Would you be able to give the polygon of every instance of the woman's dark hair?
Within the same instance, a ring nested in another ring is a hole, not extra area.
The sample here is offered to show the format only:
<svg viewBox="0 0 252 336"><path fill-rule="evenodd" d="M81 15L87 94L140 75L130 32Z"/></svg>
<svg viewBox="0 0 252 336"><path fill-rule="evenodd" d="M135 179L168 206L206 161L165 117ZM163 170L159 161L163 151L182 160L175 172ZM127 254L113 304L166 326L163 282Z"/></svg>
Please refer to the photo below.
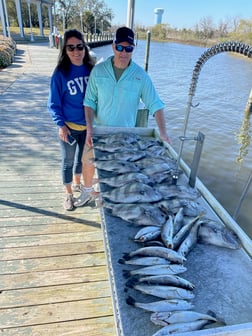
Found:
<svg viewBox="0 0 252 336"><path fill-rule="evenodd" d="M64 72L68 72L69 68L70 68L71 62L66 52L66 48L67 42L69 38L74 37L82 41L85 51L85 55L83 59L83 64L85 64L88 68L91 72L91 70L95 64L95 60L91 57L89 53L89 49L85 43L83 34L79 31L75 29L72 29L65 32L64 35L62 48L58 59L57 69Z"/></svg>

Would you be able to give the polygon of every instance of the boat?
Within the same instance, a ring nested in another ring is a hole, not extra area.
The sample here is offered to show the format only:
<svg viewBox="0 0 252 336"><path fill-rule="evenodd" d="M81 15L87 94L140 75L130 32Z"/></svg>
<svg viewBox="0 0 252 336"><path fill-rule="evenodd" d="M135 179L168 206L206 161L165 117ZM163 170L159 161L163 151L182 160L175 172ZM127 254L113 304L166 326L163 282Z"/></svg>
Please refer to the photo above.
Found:
<svg viewBox="0 0 252 336"><path fill-rule="evenodd" d="M208 58L222 51L229 51L238 52L250 57L252 56L252 48L240 43L230 42L214 46L207 50L198 61L193 72L193 78L189 93L189 98L183 133L181 137L181 147L177 154L170 144L162 142L156 129L144 127L127 128L111 127L95 127L94 137L97 141L122 133L135 134L146 139L153 139L161 141L169 157L176 161L176 168L172 174L173 184L181 184L192 187L199 192L200 196L197 200L198 204L203 208L209 218L222 224L236 234L241 244L240 248L232 249L206 244L197 244L188 255L184 264L187 269L182 276L195 285L193 304L193 310L201 313L214 312L218 322L208 325L200 330L180 332L175 332L174 335L194 336L203 335L235 336L239 335L246 336L252 335L252 264L251 260L252 254L252 241L233 218L222 206L197 176L197 170L204 137L200 132L195 138L196 144L192 167L187 166L182 157L183 142L186 138L187 123L200 69ZM150 296L125 287L125 278L122 270L131 270L133 265L123 265L118 262L125 253L135 250L141 246L133 238L139 228L114 215L106 207L101 206L100 210L101 214L105 248L113 303L115 322L118 336L153 336L161 327L150 322L150 312L140 308L127 304L127 297L132 295L137 302L150 302ZM107 186L101 183L100 188L102 200L107 191ZM94 141L94 149L95 159L99 159L101 151L97 149ZM102 169L97 169L98 180L104 177Z"/></svg>

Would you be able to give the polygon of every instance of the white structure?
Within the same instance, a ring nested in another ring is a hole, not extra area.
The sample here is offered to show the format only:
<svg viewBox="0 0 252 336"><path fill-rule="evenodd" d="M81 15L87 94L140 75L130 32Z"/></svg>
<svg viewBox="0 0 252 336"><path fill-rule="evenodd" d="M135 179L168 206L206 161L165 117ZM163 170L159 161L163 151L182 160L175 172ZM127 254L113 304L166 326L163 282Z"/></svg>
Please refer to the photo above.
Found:
<svg viewBox="0 0 252 336"><path fill-rule="evenodd" d="M24 32L21 7L21 2L25 2L28 6L29 12L31 3L35 4L37 8L38 17L39 21L40 32L40 36L44 36L43 28L42 15L42 6L44 6L48 7L48 15L51 34L53 31L52 9L54 5L54 0L13 0L11 1L15 2L16 7L17 15L20 31L20 36L24 38ZM6 0L0 0L0 19L2 24L3 30L3 35L8 36L10 36L9 27L8 13L7 12Z"/></svg>
<svg viewBox="0 0 252 336"><path fill-rule="evenodd" d="M162 22L162 16L164 12L164 9L162 8L157 8L154 10L155 18L155 24L161 24Z"/></svg>

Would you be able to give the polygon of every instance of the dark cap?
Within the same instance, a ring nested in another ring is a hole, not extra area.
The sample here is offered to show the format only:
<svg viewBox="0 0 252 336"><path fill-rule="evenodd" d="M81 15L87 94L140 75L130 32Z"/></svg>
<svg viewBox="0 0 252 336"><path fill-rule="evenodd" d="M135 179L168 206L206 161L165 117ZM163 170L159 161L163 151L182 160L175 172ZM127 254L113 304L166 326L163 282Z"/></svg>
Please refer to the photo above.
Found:
<svg viewBox="0 0 252 336"><path fill-rule="evenodd" d="M115 35L115 44L118 44L122 42L127 42L131 44L131 45L135 45L134 42L134 33L130 28L126 27L120 27L122 28L118 28Z"/></svg>

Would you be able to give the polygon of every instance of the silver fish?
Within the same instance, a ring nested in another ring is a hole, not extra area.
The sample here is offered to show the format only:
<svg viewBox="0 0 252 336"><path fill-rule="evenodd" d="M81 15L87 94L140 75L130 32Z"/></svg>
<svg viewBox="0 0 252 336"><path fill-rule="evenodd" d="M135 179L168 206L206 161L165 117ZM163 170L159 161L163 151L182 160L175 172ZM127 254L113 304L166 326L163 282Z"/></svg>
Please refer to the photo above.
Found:
<svg viewBox="0 0 252 336"><path fill-rule="evenodd" d="M127 304L143 309L147 311L155 312L164 311L169 311L188 310L194 307L192 303L186 300L174 299L167 300L163 300L146 303L137 302L133 297L129 296L126 300Z"/></svg>
<svg viewBox="0 0 252 336"><path fill-rule="evenodd" d="M167 274L163 275L145 276L141 276L135 277L134 281L136 281L140 283L157 284L162 285L169 285L173 286L180 287L191 290L195 288L195 285L193 284L189 281L177 275L173 274L170 275Z"/></svg>
<svg viewBox="0 0 252 336"><path fill-rule="evenodd" d="M138 231L134 238L134 241L139 242L144 242L157 238L160 234L162 229L156 226L146 226L148 227L144 227Z"/></svg>
<svg viewBox="0 0 252 336"><path fill-rule="evenodd" d="M136 258L133 258L128 260L120 259L117 261L122 264L126 264L138 266L145 266L164 265L169 265L171 262L168 260L163 258L157 257L140 257Z"/></svg>
<svg viewBox="0 0 252 336"><path fill-rule="evenodd" d="M168 219L163 225L161 229L161 238L165 246L171 249L173 249L173 236L174 228L173 219L173 215L170 215Z"/></svg>
<svg viewBox="0 0 252 336"><path fill-rule="evenodd" d="M237 235L232 230L217 222L212 220L208 220L202 224L199 229L198 234L198 242L201 243L210 244L221 247L232 249L238 249L241 247L241 243Z"/></svg>
<svg viewBox="0 0 252 336"><path fill-rule="evenodd" d="M205 325L209 323L209 321L207 320L199 320L195 321L182 323L178 323L170 324L164 327L158 331L154 334L151 336L165 336L169 335L173 333L179 333L191 331L198 330L202 329Z"/></svg>
<svg viewBox="0 0 252 336"><path fill-rule="evenodd" d="M147 176L141 173L135 172L129 172L120 175L109 177L103 178L99 178L99 183L102 183L108 185L112 187L119 187L131 182L141 182L147 184L151 182L151 179Z"/></svg>
<svg viewBox="0 0 252 336"><path fill-rule="evenodd" d="M186 267L178 264L172 264L168 265L158 265L142 267L134 270L123 270L123 274L126 279L135 275L145 275L143 276L152 275L167 275L184 273L187 269Z"/></svg>
<svg viewBox="0 0 252 336"><path fill-rule="evenodd" d="M186 257L189 253L194 247L197 243L198 237L198 232L199 228L202 223L201 221L197 221L193 227L191 229L188 235L181 244L178 249L177 252L183 256Z"/></svg>
<svg viewBox="0 0 252 336"><path fill-rule="evenodd" d="M175 250L176 250L188 235L191 229L195 224L201 217L201 215L199 215L191 220L180 229L173 238L173 245Z"/></svg>
<svg viewBox="0 0 252 336"><path fill-rule="evenodd" d="M174 223L173 221L174 227L174 235L181 229L184 224L184 218L183 207L180 207L174 218Z"/></svg>
<svg viewBox="0 0 252 336"><path fill-rule="evenodd" d="M173 262L182 264L186 259L175 251L172 250L165 247L153 246L149 246L151 247L143 247L129 253L125 253L124 255L124 259L130 259L131 257L138 256L153 256L162 257L169 260Z"/></svg>
<svg viewBox="0 0 252 336"><path fill-rule="evenodd" d="M178 323L191 322L199 320L206 320L215 322L218 320L214 317L209 314L198 313L200 312L185 310L187 311L182 311L164 312L160 312L152 313L150 319L154 324L162 326L165 326L172 323Z"/></svg>
<svg viewBox="0 0 252 336"><path fill-rule="evenodd" d="M134 203L155 202L161 200L162 196L159 192L155 190L151 187L150 186L143 183L137 182L133 182L135 183L130 183L124 186L116 188L109 192L105 192L101 195L105 198L106 198L115 203Z"/></svg>
<svg viewBox="0 0 252 336"><path fill-rule="evenodd" d="M136 284L132 283L129 287L139 291L144 294L150 295L161 298L166 299L176 299L189 300L194 298L195 296L191 291L186 289L172 286L158 285L146 285Z"/></svg>

